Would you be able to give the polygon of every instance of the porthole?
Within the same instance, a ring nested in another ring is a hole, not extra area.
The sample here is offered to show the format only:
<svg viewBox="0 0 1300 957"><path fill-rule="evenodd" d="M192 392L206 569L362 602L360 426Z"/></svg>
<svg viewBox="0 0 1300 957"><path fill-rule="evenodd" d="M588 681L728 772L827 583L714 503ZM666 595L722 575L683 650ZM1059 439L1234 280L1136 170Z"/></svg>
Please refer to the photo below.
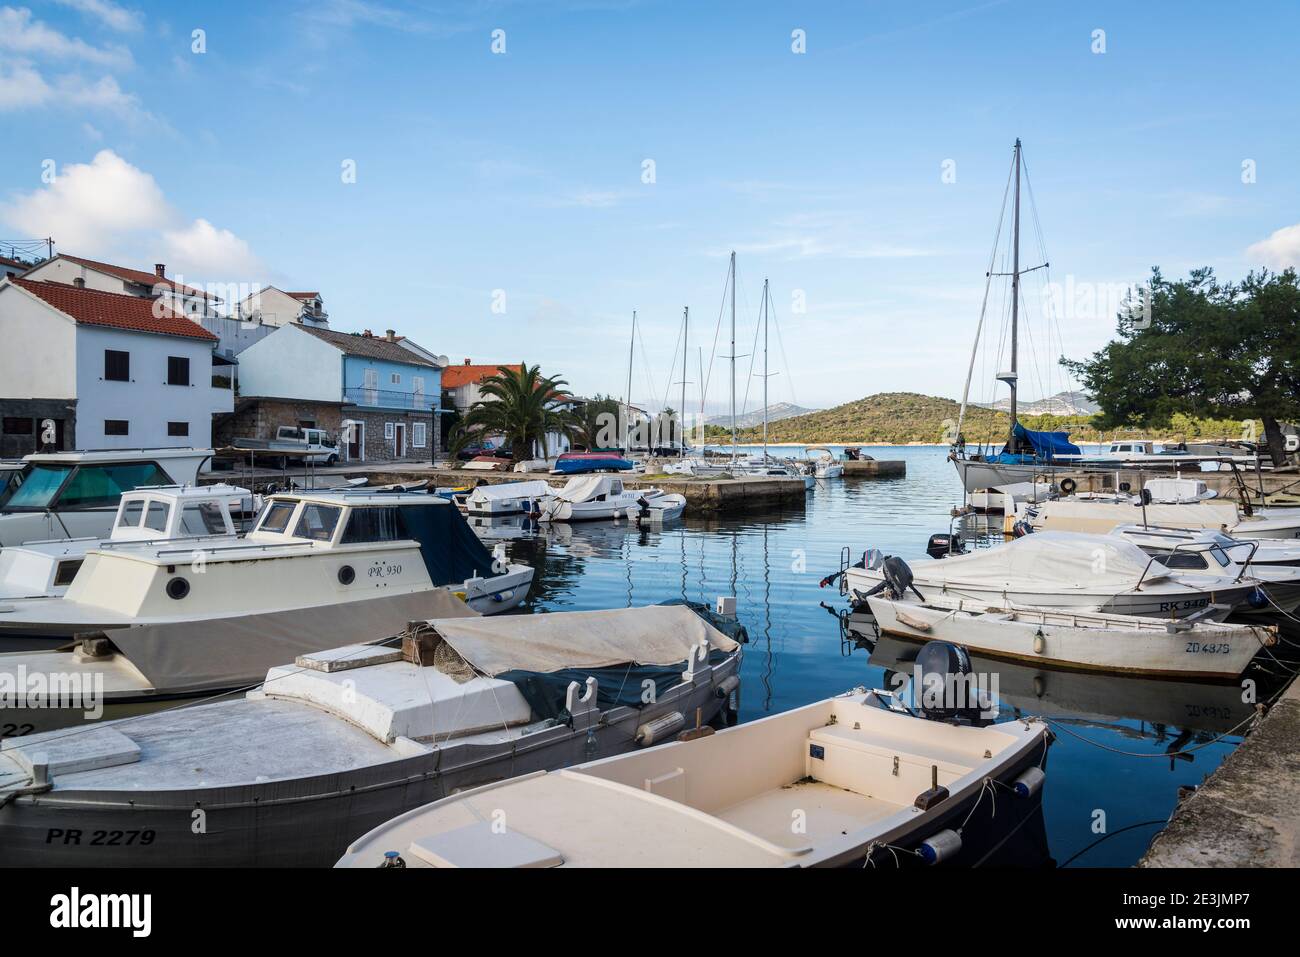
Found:
<svg viewBox="0 0 1300 957"><path fill-rule="evenodd" d="M181 577L176 577L169 580L166 586L166 592L169 597L175 600L180 600L186 597L189 593L190 589L190 585L188 581Z"/></svg>
<svg viewBox="0 0 1300 957"><path fill-rule="evenodd" d="M338 572L338 579L340 583L346 586L352 584L355 579L355 571L351 566L345 565L340 568Z"/></svg>

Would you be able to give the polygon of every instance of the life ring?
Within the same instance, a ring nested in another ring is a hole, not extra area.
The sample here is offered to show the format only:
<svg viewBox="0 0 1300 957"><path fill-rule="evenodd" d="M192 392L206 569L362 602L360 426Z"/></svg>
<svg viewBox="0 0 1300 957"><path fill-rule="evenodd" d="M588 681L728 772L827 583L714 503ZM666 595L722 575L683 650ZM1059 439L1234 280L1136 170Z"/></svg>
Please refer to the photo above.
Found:
<svg viewBox="0 0 1300 957"><path fill-rule="evenodd" d="M1067 477L1061 480L1059 484L1059 487L1062 493L1068 495L1073 494L1077 488L1077 484L1075 480Z"/></svg>

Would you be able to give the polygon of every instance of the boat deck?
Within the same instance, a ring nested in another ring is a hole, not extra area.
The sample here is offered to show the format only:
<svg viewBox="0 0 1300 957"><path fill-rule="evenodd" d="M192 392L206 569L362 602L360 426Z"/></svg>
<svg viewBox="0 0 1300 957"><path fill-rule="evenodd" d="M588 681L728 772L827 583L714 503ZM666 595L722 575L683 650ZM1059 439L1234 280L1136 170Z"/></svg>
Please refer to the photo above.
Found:
<svg viewBox="0 0 1300 957"><path fill-rule="evenodd" d="M899 812L904 806L889 801L864 795L815 780L804 780L761 793L714 815L719 819L770 842L793 850L860 830ZM793 826L795 812L801 812L805 827L797 833Z"/></svg>

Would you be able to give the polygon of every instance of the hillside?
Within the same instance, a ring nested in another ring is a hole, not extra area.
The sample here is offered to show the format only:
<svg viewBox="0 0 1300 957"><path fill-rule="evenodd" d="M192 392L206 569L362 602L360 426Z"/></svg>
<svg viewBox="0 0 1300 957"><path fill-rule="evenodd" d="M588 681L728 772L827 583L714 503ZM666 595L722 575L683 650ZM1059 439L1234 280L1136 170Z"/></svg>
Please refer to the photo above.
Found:
<svg viewBox="0 0 1300 957"><path fill-rule="evenodd" d="M1026 415L1038 415L1047 414L1071 416L1096 414L1101 408L1082 392L1063 392L1047 398L1020 403L1019 413ZM978 403L983 408L991 408L1006 412L1009 408L1009 398L1003 398L991 403Z"/></svg>
<svg viewBox="0 0 1300 957"><path fill-rule="evenodd" d="M771 404L767 410L767 416L770 423L797 416L812 414L821 410L811 409L785 402ZM741 429L761 426L764 417L763 410L759 410L737 415L737 427ZM729 429L730 417L726 414L708 417L705 421L706 425L720 426Z"/></svg>
<svg viewBox="0 0 1300 957"><path fill-rule="evenodd" d="M913 393L881 393L829 409L769 423L768 442L805 444L870 443L895 444L922 443L948 444L961 407L958 401ZM1154 438L1204 438L1239 437L1242 423L1195 420L1177 415L1169 430L1142 430L1141 434ZM1007 413L969 405L962 431L969 445L1001 441L1009 429ZM1069 431L1076 442L1107 441L1113 433L1102 434L1090 425L1091 415L1062 416L1046 414L1021 416L1021 420L1030 430ZM761 427L741 430L737 439L747 443L761 441Z"/></svg>

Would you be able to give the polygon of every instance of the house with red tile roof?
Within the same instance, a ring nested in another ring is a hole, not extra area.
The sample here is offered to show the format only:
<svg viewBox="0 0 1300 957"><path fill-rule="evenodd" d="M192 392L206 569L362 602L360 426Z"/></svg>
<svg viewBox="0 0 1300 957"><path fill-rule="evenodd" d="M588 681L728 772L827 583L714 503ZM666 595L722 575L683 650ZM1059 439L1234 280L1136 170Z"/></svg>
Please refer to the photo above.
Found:
<svg viewBox="0 0 1300 957"><path fill-rule="evenodd" d="M450 395L451 401L457 411L463 413L483 397L479 385L483 380L496 375L503 369L519 373L522 369L522 364L499 363L476 364L466 357L460 365L447 365L442 374L442 390Z"/></svg>
<svg viewBox="0 0 1300 957"><path fill-rule="evenodd" d="M316 291L287 292L272 286L258 287L234 307L235 315L245 322L255 322L273 326L278 326L294 323L327 328L329 316L323 305L321 294Z"/></svg>
<svg viewBox="0 0 1300 957"><path fill-rule="evenodd" d="M190 317L197 322L204 318L218 316L217 308L221 302L220 298L167 276L165 264L155 264L152 272L60 253L30 269L22 277L31 280L52 282L150 299L161 299L174 311Z"/></svg>
<svg viewBox="0 0 1300 957"><path fill-rule="evenodd" d="M0 280L0 367L0 455L9 456L34 451L44 418L54 422L60 448L99 449L209 446L213 415L233 409L233 390L224 365L213 365L217 337L173 306L179 300L103 290L82 284L33 279L29 277Z"/></svg>

